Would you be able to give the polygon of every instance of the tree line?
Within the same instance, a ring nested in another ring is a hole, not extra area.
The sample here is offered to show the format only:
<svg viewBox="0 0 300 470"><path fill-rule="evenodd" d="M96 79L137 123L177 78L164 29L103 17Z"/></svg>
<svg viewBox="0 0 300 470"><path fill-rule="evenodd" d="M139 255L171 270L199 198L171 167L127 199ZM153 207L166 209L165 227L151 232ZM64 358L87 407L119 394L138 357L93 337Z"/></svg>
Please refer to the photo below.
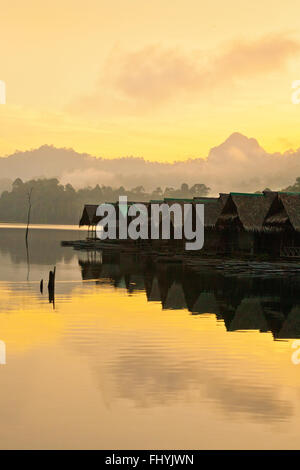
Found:
<svg viewBox="0 0 300 470"><path fill-rule="evenodd" d="M94 187L88 187L75 190L71 184L62 185L57 178L45 179L36 179L24 182L19 177L13 182L11 191L3 191L0 198L0 222L7 222L26 223L28 214L28 195L31 194L31 223L64 224L78 224L84 204L97 204L117 201L120 195L126 195L129 201L145 202L151 200L159 200L166 197L183 198L190 198L203 196L207 196L210 190L205 184L195 184L189 188L189 184L183 183L179 188L167 187L163 189L159 186L153 191L147 193L143 186L138 186L129 190L123 187L115 188L108 186L98 184Z"/></svg>
<svg viewBox="0 0 300 470"><path fill-rule="evenodd" d="M18 178L13 182L11 190L7 190L3 191L0 197L0 222L7 222L26 223L28 214L28 196L31 192L31 223L60 224L78 224L84 204L97 204L117 201L120 195L126 195L129 201L144 202L151 200L161 200L166 197L175 198L190 198L207 196L211 189L204 184L195 184L190 186L184 182L179 188L167 187L163 189L159 186L153 192L146 192L143 186L141 185L131 189L126 189L122 186L118 188L97 184L96 186L83 188L77 190L70 184L62 185L57 178L43 179L35 179L25 182ZM300 177L298 177L294 183L281 191L300 192ZM264 190L271 190L267 188Z"/></svg>

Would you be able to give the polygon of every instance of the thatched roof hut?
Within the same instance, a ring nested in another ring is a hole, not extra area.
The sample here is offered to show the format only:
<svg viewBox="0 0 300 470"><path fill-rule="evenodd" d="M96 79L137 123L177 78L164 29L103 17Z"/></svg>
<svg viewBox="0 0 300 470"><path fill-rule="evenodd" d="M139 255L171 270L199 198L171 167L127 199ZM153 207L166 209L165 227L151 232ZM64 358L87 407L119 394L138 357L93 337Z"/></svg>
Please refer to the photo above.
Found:
<svg viewBox="0 0 300 470"><path fill-rule="evenodd" d="M244 230L248 232L258 232L262 231L263 222L272 203L276 196L276 193L270 192L263 193L256 193L252 194L242 193L230 193L224 206L216 223L217 228L221 230Z"/></svg>
<svg viewBox="0 0 300 470"><path fill-rule="evenodd" d="M211 227L209 228L215 227L216 222L221 213L222 210L224 206L225 200L226 199L222 197L216 198L210 197L212 198L204 197L206 198L196 197L198 198L194 198L193 202L196 204L204 204L204 226L207 228Z"/></svg>
<svg viewBox="0 0 300 470"><path fill-rule="evenodd" d="M78 226L96 226L101 219L101 216L96 216L97 209L101 204L96 205L92 204L85 204L82 215ZM103 204L110 204L114 206L116 211L117 222L119 219L119 215L121 212L125 216L128 211L128 208L132 205L137 204L141 204L138 202L127 201L127 205L121 205L117 202L105 203ZM148 203L141 203L147 206Z"/></svg>
<svg viewBox="0 0 300 470"><path fill-rule="evenodd" d="M277 232L287 231L293 230L300 233L300 193L285 193L277 192L275 196L269 209L264 220L263 227L264 231Z"/></svg>
<svg viewBox="0 0 300 470"><path fill-rule="evenodd" d="M223 205L224 206L227 201L229 194L227 193L219 193L219 198L221 201Z"/></svg>
<svg viewBox="0 0 300 470"><path fill-rule="evenodd" d="M205 227L214 227L217 220L221 212L228 195L223 194L218 197L194 197L193 199L183 198L165 198L164 201L166 203L170 206L173 204L179 204L182 208L182 212L184 209L184 204L192 204L194 211L195 211L195 204L204 204L204 223ZM173 223L173 216L171 213L171 220ZM193 212L193 216L194 218L195 212Z"/></svg>
<svg viewBox="0 0 300 470"><path fill-rule="evenodd" d="M84 207L83 211L79 224L80 228L82 226L89 226L96 225L96 221L95 223L96 217L96 213L98 206L99 205L86 204Z"/></svg>

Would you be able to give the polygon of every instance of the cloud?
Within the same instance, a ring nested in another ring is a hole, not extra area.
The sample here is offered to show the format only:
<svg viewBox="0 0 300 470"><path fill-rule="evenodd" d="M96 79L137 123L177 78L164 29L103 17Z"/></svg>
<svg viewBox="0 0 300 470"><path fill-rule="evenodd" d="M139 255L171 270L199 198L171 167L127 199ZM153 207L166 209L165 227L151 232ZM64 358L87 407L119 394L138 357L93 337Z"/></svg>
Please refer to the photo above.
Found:
<svg viewBox="0 0 300 470"><path fill-rule="evenodd" d="M71 183L77 188L89 185L109 185L115 188L122 186L126 188L131 188L142 185L148 190L152 190L159 186L163 188L167 186L178 187L184 182L190 185L197 183L203 183L211 188L211 194L233 191L252 192L268 187L274 190L282 189L294 183L296 178L300 175L300 149L283 153L267 153L254 138L249 138L239 133L234 133L219 145L211 149L206 159L198 158L170 163L150 162L140 158L131 157L110 159L97 158L84 154L79 154L70 149L58 149L52 146L44 146L38 149L25 152L19 152L6 158L0 158L0 173L2 178L8 178L13 180L18 176L26 180L37 177L58 177L63 184Z"/></svg>
<svg viewBox="0 0 300 470"><path fill-rule="evenodd" d="M202 80L201 73L198 69L198 64L194 57L185 54L178 49L165 49L157 45L150 45L138 51L124 55L119 61L120 66L116 72L116 76L114 80L114 86L126 96L142 102L161 102L169 99L177 93L183 90L194 88L198 86L199 79Z"/></svg>
<svg viewBox="0 0 300 470"><path fill-rule="evenodd" d="M65 185L71 183L75 188L83 187L94 186L99 183L99 181L103 182L106 186L110 185L114 186L117 184L117 180L116 176L111 172L99 170L95 170L94 168L87 168L83 169L76 169L70 172L63 173L60 178L60 182Z"/></svg>
<svg viewBox="0 0 300 470"><path fill-rule="evenodd" d="M70 105L69 109L83 112L103 109L112 111L129 112L139 110L146 111L148 107L156 107L179 97L201 93L214 88L218 88L229 85L240 79L250 78L282 69L290 58L299 53L300 46L298 42L283 35L271 34L253 41L236 41L229 44L218 54L197 50L186 52L179 48L167 48L157 44L148 45L136 51L126 52L116 47L111 53L103 69L93 93L78 98Z"/></svg>
<svg viewBox="0 0 300 470"><path fill-rule="evenodd" d="M228 50L216 59L212 66L216 73L221 77L230 78L228 77L239 78L250 77L259 74L263 74L281 69L284 67L288 59L299 53L300 45L297 41L280 35L272 34L251 42L239 41L234 42Z"/></svg>
<svg viewBox="0 0 300 470"><path fill-rule="evenodd" d="M129 188L142 184L147 190L154 189L158 186L164 187L168 186L177 187L184 182L190 185L197 183L204 183L211 188L211 194L233 191L252 192L269 187L274 190L279 190L293 183L296 177L300 175L300 150L272 154L265 151L254 138L249 138L239 133L233 133L226 141L211 149L206 159L199 158L167 164L156 162L150 162L135 158L128 158L109 160L102 159L100 160L94 159L93 168L72 172L65 171L63 175L63 183L70 182L76 186L103 184L109 184L115 187L123 186Z"/></svg>

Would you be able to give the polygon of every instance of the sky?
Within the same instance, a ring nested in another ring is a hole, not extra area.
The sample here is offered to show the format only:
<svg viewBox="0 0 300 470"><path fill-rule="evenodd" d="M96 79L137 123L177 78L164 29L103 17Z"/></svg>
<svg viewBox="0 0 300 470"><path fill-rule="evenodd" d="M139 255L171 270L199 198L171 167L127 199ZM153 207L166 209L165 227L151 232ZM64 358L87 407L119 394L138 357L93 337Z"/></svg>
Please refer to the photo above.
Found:
<svg viewBox="0 0 300 470"><path fill-rule="evenodd" d="M264 0L250 2L231 0L212 0L205 2L198 0L112 0L108 1L98 0L53 0L49 2L34 0L12 0L8 2L0 1L0 80L6 81L6 105L0 105L0 156L6 156L17 150L29 150L45 144L68 148L107 158L126 156L139 156L151 161L169 162L207 156L211 148L222 143L235 131L258 140L259 144L269 152L283 152L300 147L300 105L291 104L292 82L300 79L300 5L296 0L287 0L281 3Z"/></svg>

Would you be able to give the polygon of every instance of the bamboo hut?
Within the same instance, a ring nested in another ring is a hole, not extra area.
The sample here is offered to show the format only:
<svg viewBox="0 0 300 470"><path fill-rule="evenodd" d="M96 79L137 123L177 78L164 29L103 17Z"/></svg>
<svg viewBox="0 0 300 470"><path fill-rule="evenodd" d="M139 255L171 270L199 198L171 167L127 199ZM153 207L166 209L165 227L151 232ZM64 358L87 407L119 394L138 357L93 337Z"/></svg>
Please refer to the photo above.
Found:
<svg viewBox="0 0 300 470"><path fill-rule="evenodd" d="M182 240L174 240L175 226L175 222L173 213L170 214L171 231L170 232L170 240L168 244L172 249L178 252L184 251L184 247L187 240L184 237L184 232L183 225L185 221L184 218L185 214L184 209L184 204L190 204L192 207L192 228L194 232L196 228L196 204L204 204L204 227L205 235L204 233L205 243L203 251L208 252L216 252L219 241L220 234L216 230L215 224L228 196L224 194L218 198L214 197L196 197L192 199L182 198L183 199L175 198L165 198L164 201L155 201L156 203L160 203L164 202L170 206L177 204L181 206L182 214L184 214L181 221L182 227ZM158 244L162 245L162 239ZM159 223L162 224L162 217Z"/></svg>
<svg viewBox="0 0 300 470"><path fill-rule="evenodd" d="M242 253L253 254L259 251L261 235L263 231L263 224L267 213L277 193L269 192L251 194L241 193L230 193L216 223L216 227L221 233L219 250L222 252L234 253Z"/></svg>
<svg viewBox="0 0 300 470"><path fill-rule="evenodd" d="M185 198L165 198L164 203L170 207L174 204L178 204L181 208L182 218L180 222L182 235L182 239L175 239L175 231L178 226L177 221L176 221L173 213L171 211L170 218L170 239L171 241L170 246L174 251L178 253L183 251L185 242L184 235L184 216L185 218L184 205L187 204L193 204L193 199ZM193 218L193 213L192 216Z"/></svg>
<svg viewBox="0 0 300 470"><path fill-rule="evenodd" d="M96 213L98 206L99 205L87 204L84 207L82 215L79 223L79 227L86 226L88 227L88 237L89 239L92 234L92 238L96 238L96 232L97 218Z"/></svg>
<svg viewBox="0 0 300 470"><path fill-rule="evenodd" d="M300 257L300 193L289 193L280 192L275 193L275 197L264 220L263 227L264 235L262 243L263 243L262 249L274 255L279 255L291 257Z"/></svg>
<svg viewBox="0 0 300 470"><path fill-rule="evenodd" d="M123 206L117 202L113 203L116 210L116 241L125 244L129 251L133 248L158 252L164 251L174 253L184 253L186 243L184 226L186 214L184 206L188 203L192 208L192 230L196 231L196 204L204 204L204 247L200 252L211 254L219 253L244 254L266 254L278 256L300 257L300 193L290 193L266 191L265 192L252 194L240 193L220 194L218 198L208 197L200 197L188 199L167 198L163 200L153 200L148 203L142 202L146 207L147 211L146 222L148 239L139 238L133 241L130 237L123 239L121 235L121 217L125 216L127 229L136 216L128 216L128 210L132 205L140 203L131 201ZM159 221L159 239L152 240L152 227L153 219L152 204L162 204L164 203L170 207L174 204L178 204L181 208L180 220L176 220L173 212L161 214ZM96 226L101 221L101 217L96 215L98 206L91 204L86 204L83 210L79 225L88 227L88 238L92 240L96 239ZM165 221L170 229L168 239L164 240L162 236L162 228ZM180 240L174 237L179 223L182 234Z"/></svg>
<svg viewBox="0 0 300 470"><path fill-rule="evenodd" d="M89 204L85 204L82 215L78 226L88 226L88 239L96 239L96 227L101 221L103 217L96 215L97 209L101 204L97 205ZM114 206L116 215L115 225L116 235L116 239L120 241L120 234L119 227L120 217L123 216L127 218L126 226L127 224L127 230L130 223L133 218L134 217L128 216L128 208L134 204L138 204L138 202L127 201L127 205L121 205L117 202L105 203L103 204L110 204ZM122 240L123 243L127 240Z"/></svg>
<svg viewBox="0 0 300 470"><path fill-rule="evenodd" d="M199 197L193 199L194 205L199 204L204 204L204 246L201 252L210 253L217 253L220 242L220 234L216 227L216 223L220 215L227 200L228 196L227 194L220 194L219 198Z"/></svg>

